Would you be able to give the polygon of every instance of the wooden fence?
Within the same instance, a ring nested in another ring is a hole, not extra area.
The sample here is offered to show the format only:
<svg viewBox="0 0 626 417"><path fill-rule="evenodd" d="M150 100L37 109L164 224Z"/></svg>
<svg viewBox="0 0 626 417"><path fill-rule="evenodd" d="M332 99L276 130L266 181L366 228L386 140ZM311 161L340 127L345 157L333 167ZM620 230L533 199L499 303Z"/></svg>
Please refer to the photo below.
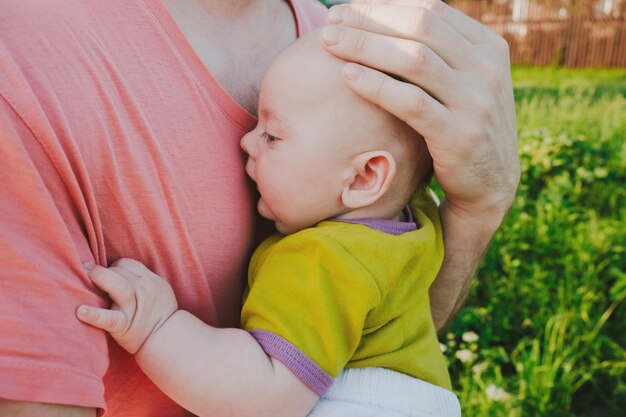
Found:
<svg viewBox="0 0 626 417"><path fill-rule="evenodd" d="M451 5L487 25L506 39L509 43L512 63L517 64L544 65L555 65L573 68L586 67L626 67L626 23L623 2L618 10L613 9L608 13L597 6L598 2L588 1L585 8L571 11L564 8L556 9L547 7L545 1L533 0L504 1L492 0L456 0L450 2ZM524 9L518 8L521 1Z"/></svg>

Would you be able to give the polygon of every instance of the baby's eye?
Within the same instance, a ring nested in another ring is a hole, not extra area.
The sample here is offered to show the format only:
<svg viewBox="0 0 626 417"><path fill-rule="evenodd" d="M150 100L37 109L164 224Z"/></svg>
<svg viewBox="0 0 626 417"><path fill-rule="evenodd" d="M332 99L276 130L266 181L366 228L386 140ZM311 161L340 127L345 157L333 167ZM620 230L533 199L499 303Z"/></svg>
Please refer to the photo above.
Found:
<svg viewBox="0 0 626 417"><path fill-rule="evenodd" d="M267 143L271 143L276 141L279 140L279 139L272 135L264 131L262 135L263 137Z"/></svg>

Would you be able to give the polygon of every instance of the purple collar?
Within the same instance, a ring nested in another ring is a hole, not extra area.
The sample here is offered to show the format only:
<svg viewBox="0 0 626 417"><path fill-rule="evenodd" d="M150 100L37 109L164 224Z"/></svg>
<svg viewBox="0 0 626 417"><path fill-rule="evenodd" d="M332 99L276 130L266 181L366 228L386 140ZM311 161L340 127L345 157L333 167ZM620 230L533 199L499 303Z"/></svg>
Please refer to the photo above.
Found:
<svg viewBox="0 0 626 417"><path fill-rule="evenodd" d="M411 211L407 206L403 211L408 221L398 221L376 218L365 218L345 219L331 218L332 221L342 222L356 224L361 224L382 232L393 235L400 235L408 232L417 230L417 226L413 218Z"/></svg>

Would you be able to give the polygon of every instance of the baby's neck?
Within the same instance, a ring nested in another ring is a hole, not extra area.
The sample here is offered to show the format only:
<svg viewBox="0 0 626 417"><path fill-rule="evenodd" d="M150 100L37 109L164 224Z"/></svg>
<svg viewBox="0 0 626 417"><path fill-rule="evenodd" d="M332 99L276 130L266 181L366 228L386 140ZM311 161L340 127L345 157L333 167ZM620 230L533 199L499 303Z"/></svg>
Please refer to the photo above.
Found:
<svg viewBox="0 0 626 417"><path fill-rule="evenodd" d="M348 212L334 217L334 218L346 220L368 218L380 219L403 222L409 221L405 212L404 207L399 210L395 209L392 210L379 207L370 206L352 210Z"/></svg>

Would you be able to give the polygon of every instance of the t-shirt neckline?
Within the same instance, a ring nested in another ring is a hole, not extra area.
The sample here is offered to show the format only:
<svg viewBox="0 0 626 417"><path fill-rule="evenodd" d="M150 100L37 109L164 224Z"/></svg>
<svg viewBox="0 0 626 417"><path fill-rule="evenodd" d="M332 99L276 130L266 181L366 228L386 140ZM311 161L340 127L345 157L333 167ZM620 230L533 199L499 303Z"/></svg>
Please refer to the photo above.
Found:
<svg viewBox="0 0 626 417"><path fill-rule="evenodd" d="M406 220L404 221L391 220L376 218L362 218L346 219L332 218L328 220L339 222L364 225L384 233L396 236L419 229L412 214L410 207L406 206L403 211Z"/></svg>
<svg viewBox="0 0 626 417"><path fill-rule="evenodd" d="M150 11L166 33L175 48L181 55L190 68L197 80L212 100L225 114L231 121L246 131L251 130L257 122L257 117L246 110L219 84L197 54L167 9L160 0L144 0ZM292 0L287 0L292 11L296 25L296 37L300 38L302 28L300 15L298 9Z"/></svg>

